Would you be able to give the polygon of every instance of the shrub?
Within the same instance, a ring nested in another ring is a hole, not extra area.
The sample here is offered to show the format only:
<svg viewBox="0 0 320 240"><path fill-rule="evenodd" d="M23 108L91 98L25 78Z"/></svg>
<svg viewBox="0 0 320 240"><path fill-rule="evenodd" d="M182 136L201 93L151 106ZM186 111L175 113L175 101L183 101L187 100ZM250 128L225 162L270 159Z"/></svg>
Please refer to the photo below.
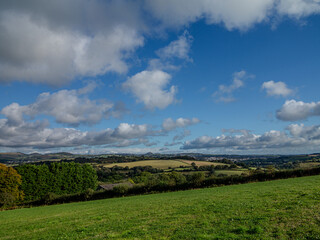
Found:
<svg viewBox="0 0 320 240"><path fill-rule="evenodd" d="M128 191L129 187L127 185L123 184L116 186L113 188L113 192L120 195L125 195Z"/></svg>
<svg viewBox="0 0 320 240"><path fill-rule="evenodd" d="M84 196L86 200L87 200L91 199L94 194L95 191L93 189L89 188L84 192Z"/></svg>
<svg viewBox="0 0 320 240"><path fill-rule="evenodd" d="M43 200L45 204L50 204L56 199L59 197L57 194L51 192L47 193L46 195L44 195L42 200Z"/></svg>

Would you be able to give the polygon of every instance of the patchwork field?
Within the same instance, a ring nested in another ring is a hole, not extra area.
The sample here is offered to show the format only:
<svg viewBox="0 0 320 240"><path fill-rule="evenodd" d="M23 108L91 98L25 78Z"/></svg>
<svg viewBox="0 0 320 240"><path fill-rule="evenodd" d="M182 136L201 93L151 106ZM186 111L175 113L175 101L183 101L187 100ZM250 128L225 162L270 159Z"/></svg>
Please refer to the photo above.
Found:
<svg viewBox="0 0 320 240"><path fill-rule="evenodd" d="M304 169L308 168L312 168L320 166L320 162L303 162L305 163L300 163L299 166L300 168L304 168Z"/></svg>
<svg viewBox="0 0 320 240"><path fill-rule="evenodd" d="M117 165L117 166L124 167L129 166L127 167L131 168L139 166L151 166L154 168L164 169L173 168L177 168L181 166L190 167L193 162L198 166L202 166L213 165L215 166L220 165L228 165L223 163L218 163L203 161L196 161L182 160L176 159L178 160L148 160L131 162L119 163L107 164L103 165L110 168Z"/></svg>
<svg viewBox="0 0 320 240"><path fill-rule="evenodd" d="M16 210L0 212L0 239L129 239L320 239L320 176L307 177L290 179L204 189L111 199Z"/></svg>

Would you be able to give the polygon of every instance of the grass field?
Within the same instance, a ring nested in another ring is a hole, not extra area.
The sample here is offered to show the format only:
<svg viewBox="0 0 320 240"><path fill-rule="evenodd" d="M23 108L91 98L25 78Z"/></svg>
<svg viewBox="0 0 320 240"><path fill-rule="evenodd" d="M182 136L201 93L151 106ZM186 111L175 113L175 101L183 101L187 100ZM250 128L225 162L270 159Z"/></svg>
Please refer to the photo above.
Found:
<svg viewBox="0 0 320 240"><path fill-rule="evenodd" d="M119 166L124 167L129 166L127 167L131 168L139 166L151 166L154 168L164 169L173 168L177 168L181 166L191 167L192 162L193 162L198 166L215 165L213 166L220 165L225 165L227 164L219 163L215 163L203 161L194 161L182 160L176 159L178 160L148 160L131 162L121 163L106 164L103 166L110 168L116 165Z"/></svg>
<svg viewBox="0 0 320 240"><path fill-rule="evenodd" d="M320 176L307 177L290 179L204 189L110 199L16 210L0 212L0 239L96 239L320 239Z"/></svg>

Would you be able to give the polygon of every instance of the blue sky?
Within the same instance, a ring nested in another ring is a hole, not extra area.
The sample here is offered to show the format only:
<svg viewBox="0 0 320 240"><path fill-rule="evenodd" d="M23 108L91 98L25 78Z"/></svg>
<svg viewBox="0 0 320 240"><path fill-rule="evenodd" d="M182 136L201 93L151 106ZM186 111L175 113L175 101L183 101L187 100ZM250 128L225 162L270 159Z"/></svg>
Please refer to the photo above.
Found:
<svg viewBox="0 0 320 240"><path fill-rule="evenodd" d="M224 154L284 154L320 152L320 101L319 97L320 61L320 2L316 0L243 0L181 1L177 0L129 1L88 1L84 0L54 1L47 3L35 0L23 1L0 1L0 152L52 152L67 151L75 153L135 153L158 152L162 153L193 152Z"/></svg>

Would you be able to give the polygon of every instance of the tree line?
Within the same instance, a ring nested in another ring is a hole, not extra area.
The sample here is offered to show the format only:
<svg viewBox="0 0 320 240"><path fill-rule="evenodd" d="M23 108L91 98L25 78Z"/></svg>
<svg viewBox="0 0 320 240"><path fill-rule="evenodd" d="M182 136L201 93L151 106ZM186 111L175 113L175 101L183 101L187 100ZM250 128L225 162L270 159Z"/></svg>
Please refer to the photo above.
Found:
<svg viewBox="0 0 320 240"><path fill-rule="evenodd" d="M44 198L49 194L59 195L80 193L92 188L94 191L97 187L97 176L96 171L88 164L57 162L53 163L40 165L26 164L15 167L17 168L8 167L0 163L0 205L8 205L12 203L24 200L25 202L32 201Z"/></svg>
<svg viewBox="0 0 320 240"><path fill-rule="evenodd" d="M122 185L116 187L111 190L104 190L94 191L97 186L97 174L90 164L68 163L63 162L40 165L34 165L28 164L19 166L15 168L10 167L0 164L0 204L4 205L9 202L22 202L24 197L24 204L36 205L71 202L106 198L151 193L184 190L199 188L220 186L227 185L289 178L316 175L320 175L320 167L309 169L302 169L275 171L272 167L266 170L258 170L252 171L250 175L235 175L222 177L218 177L211 174L205 176L204 172L196 172L186 175L182 173L173 171L168 173L152 173L144 170L130 180L135 183L133 187Z"/></svg>

